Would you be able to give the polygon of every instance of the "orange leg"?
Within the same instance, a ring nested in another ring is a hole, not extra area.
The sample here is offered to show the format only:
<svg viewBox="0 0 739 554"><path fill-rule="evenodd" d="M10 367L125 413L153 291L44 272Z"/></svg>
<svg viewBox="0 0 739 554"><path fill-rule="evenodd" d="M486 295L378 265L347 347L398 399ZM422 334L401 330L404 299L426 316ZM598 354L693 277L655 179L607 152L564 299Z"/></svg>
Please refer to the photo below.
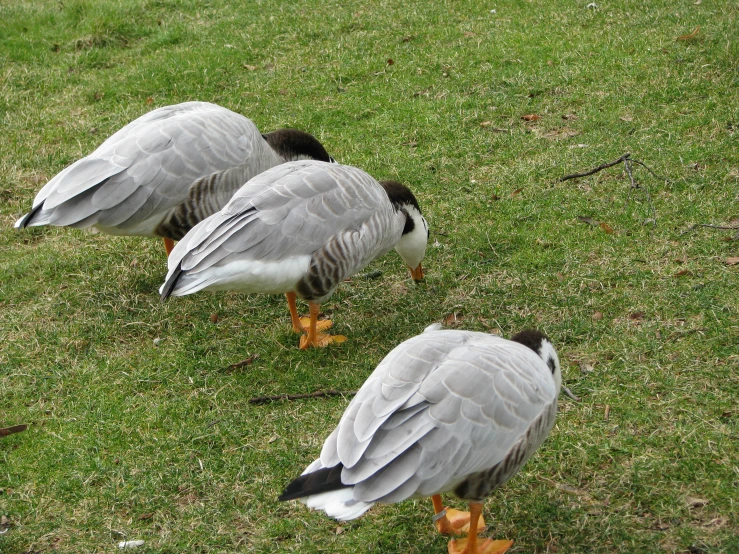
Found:
<svg viewBox="0 0 739 554"><path fill-rule="evenodd" d="M461 511L451 508L444 508L441 495L434 495L431 497L434 507L435 516L434 521L437 529L441 534L448 535L457 534L457 535L465 533L469 531L470 513ZM480 515L480 521L478 525L478 533L484 529L485 525L484 519Z"/></svg>
<svg viewBox="0 0 739 554"><path fill-rule="evenodd" d="M165 248L168 258L174 248L175 244L173 240L167 238L163 238Z"/></svg>
<svg viewBox="0 0 739 554"><path fill-rule="evenodd" d="M467 539L452 539L448 545L448 554L503 554L513 545L513 541L507 540L497 540L487 539L478 546L477 536L478 532L478 526L482 510L482 503L474 502L469 502L470 514L469 533Z"/></svg>
<svg viewBox="0 0 739 554"><path fill-rule="evenodd" d="M290 312L293 332L300 334L308 333L307 332L306 326L310 324L309 318L301 318L298 313L296 303L296 295L293 291L286 294ZM331 328L333 323L329 320L322 320L317 322L317 330L320 331Z"/></svg>
<svg viewBox="0 0 739 554"><path fill-rule="evenodd" d="M318 323L317 319L320 311L320 305L309 301L310 315L310 320L308 330L308 334L301 336L300 343L300 349L306 349L310 347L323 347L333 342L344 342L347 337L340 335L334 335L322 334L318 332Z"/></svg>
<svg viewBox="0 0 739 554"><path fill-rule="evenodd" d="M286 295L288 303L291 316L293 332L302 334L306 331L300 320L297 310L296 301L296 294L293 292L287 292Z"/></svg>

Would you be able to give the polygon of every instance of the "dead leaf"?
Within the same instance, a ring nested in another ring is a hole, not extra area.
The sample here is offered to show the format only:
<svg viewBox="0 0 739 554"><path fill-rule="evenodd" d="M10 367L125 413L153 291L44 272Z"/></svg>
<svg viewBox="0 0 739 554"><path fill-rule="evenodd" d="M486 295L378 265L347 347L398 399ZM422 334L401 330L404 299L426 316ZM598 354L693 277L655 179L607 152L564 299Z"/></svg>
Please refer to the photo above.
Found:
<svg viewBox="0 0 739 554"><path fill-rule="evenodd" d="M501 199L500 198L497 194L492 194L491 198L493 201L497 201Z"/></svg>
<svg viewBox="0 0 739 554"><path fill-rule="evenodd" d="M725 263L728 265L735 265L739 264L739 257L729 257L725 259Z"/></svg>
<svg viewBox="0 0 739 554"><path fill-rule="evenodd" d="M257 67L253 65L250 65L245 63L241 65L243 66L242 67L249 71L253 71L257 70Z"/></svg>
<svg viewBox="0 0 739 554"><path fill-rule="evenodd" d="M696 0L694 3L694 5L700 5L702 2L702 0Z"/></svg>
<svg viewBox="0 0 739 554"><path fill-rule="evenodd" d="M493 122L491 121L484 121L480 123L481 128L482 127L487 127L493 125Z"/></svg>
<svg viewBox="0 0 739 554"><path fill-rule="evenodd" d="M643 320L645 316L645 312L641 311L636 311L638 312L633 312L629 314L629 318L633 320Z"/></svg>
<svg viewBox="0 0 739 554"><path fill-rule="evenodd" d="M620 117L621 120L627 122L631 122L633 121L633 117L630 115L626 115Z"/></svg>
<svg viewBox="0 0 739 554"><path fill-rule="evenodd" d="M338 526L337 526L335 530L335 534L338 535L342 534L344 530L342 527Z"/></svg>
<svg viewBox="0 0 739 554"><path fill-rule="evenodd" d="M28 426L25 424L18 425L0 429L0 437L3 437L18 433L26 430Z"/></svg>
<svg viewBox="0 0 739 554"><path fill-rule="evenodd" d="M577 219L582 222L593 226L599 226L601 222L592 218L583 216L577 216Z"/></svg>
<svg viewBox="0 0 739 554"><path fill-rule="evenodd" d="M523 190L523 188L520 188L515 190L511 193L511 197L515 197L519 195Z"/></svg>
<svg viewBox="0 0 739 554"><path fill-rule="evenodd" d="M685 498L687 504L689 508L700 508L706 506L709 502L709 500L695 497L689 497L691 496Z"/></svg>
<svg viewBox="0 0 739 554"><path fill-rule="evenodd" d="M402 144L405 146L408 146L414 148L412 147L417 147L418 143L417 141L410 141Z"/></svg>
<svg viewBox="0 0 739 554"><path fill-rule="evenodd" d="M154 512L150 512L152 513L145 513L137 517L139 518L136 519L141 520L145 520L150 519L154 516Z"/></svg>
<svg viewBox="0 0 739 554"><path fill-rule="evenodd" d="M395 64L393 63L395 63L393 59L389 58L387 60L387 65L390 66Z"/></svg>
<svg viewBox="0 0 739 554"><path fill-rule="evenodd" d="M528 122L540 120L541 116L534 114L527 114L520 117L525 121L529 121Z"/></svg>
<svg viewBox="0 0 739 554"><path fill-rule="evenodd" d="M212 323L217 323L219 318L218 314L216 313L212 313L209 318Z"/></svg>
<svg viewBox="0 0 739 554"><path fill-rule="evenodd" d="M565 280L565 277L563 273L557 272L556 275L557 279L561 282Z"/></svg>
<svg viewBox="0 0 739 554"><path fill-rule="evenodd" d="M603 222L601 222L599 226L602 230L608 234L613 234L614 232L613 228L610 227L607 223Z"/></svg>
<svg viewBox="0 0 739 554"><path fill-rule="evenodd" d="M692 272L691 271L687 269L682 269L684 270L678 271L675 275L675 277L692 276Z"/></svg>
<svg viewBox="0 0 739 554"><path fill-rule="evenodd" d="M152 104L154 100L153 99L152 97L148 97L146 100L146 104Z"/></svg>
<svg viewBox="0 0 739 554"><path fill-rule="evenodd" d="M596 313L595 311L591 317L593 321L599 321L603 319L603 313L599 311L596 311Z"/></svg>
<svg viewBox="0 0 739 554"><path fill-rule="evenodd" d="M269 444L271 444L275 442L279 439L279 436L277 435L273 435L268 441Z"/></svg>
<svg viewBox="0 0 739 554"><path fill-rule="evenodd" d="M560 129L551 130L546 132L536 129L534 131L537 136L541 138L546 138L552 140L557 140L569 138L573 137L579 134L579 132L571 128L567 127L564 127Z"/></svg>
<svg viewBox="0 0 739 554"><path fill-rule="evenodd" d="M462 324L463 318L462 314L457 312L453 312L445 317L443 321L445 327L456 327Z"/></svg>
<svg viewBox="0 0 739 554"><path fill-rule="evenodd" d="M607 421L609 420L610 412L610 406L608 405L605 406L604 415L604 420Z"/></svg>
<svg viewBox="0 0 739 554"><path fill-rule="evenodd" d="M704 528L715 528L717 529L723 527L729 521L723 517L716 517L705 523L703 525Z"/></svg>
<svg viewBox="0 0 739 554"><path fill-rule="evenodd" d="M468 32L470 31L466 32L465 31L464 35L466 38L470 38L476 36L474 32Z"/></svg>
<svg viewBox="0 0 739 554"><path fill-rule="evenodd" d="M694 30L694 31L689 34L680 36L676 38L676 40L685 41L695 38L698 34L701 28L699 24Z"/></svg>
<svg viewBox="0 0 739 554"><path fill-rule="evenodd" d="M563 120L577 120L578 118L578 116L576 114L572 113L570 114L564 114L561 116Z"/></svg>
<svg viewBox="0 0 739 554"><path fill-rule="evenodd" d="M413 35L409 35L402 38L402 42L409 42L415 38Z"/></svg>
<svg viewBox="0 0 739 554"><path fill-rule="evenodd" d="M584 362L580 362L580 372L584 374L591 373L595 370L592 364Z"/></svg>

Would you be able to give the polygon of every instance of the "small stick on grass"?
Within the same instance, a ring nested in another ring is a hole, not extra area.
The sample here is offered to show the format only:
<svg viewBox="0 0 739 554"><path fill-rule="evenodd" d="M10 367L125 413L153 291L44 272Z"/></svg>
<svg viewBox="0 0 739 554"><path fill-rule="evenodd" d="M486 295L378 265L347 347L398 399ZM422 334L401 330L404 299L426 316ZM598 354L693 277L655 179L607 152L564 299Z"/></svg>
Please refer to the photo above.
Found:
<svg viewBox="0 0 739 554"><path fill-rule="evenodd" d="M268 396L255 397L248 400L248 403L253 404L263 404L275 401L290 400L297 400L301 399L322 397L339 396L354 396L359 391L341 391L330 389L323 391L317 391L312 393L298 394L284 394Z"/></svg>
<svg viewBox="0 0 739 554"><path fill-rule="evenodd" d="M610 406L608 405L605 406L604 415L604 420L607 421L609 420L610 410Z"/></svg>
<svg viewBox="0 0 739 554"><path fill-rule="evenodd" d="M6 428L0 428L0 437L3 437L18 433L26 430L28 426L25 424L21 424L19 425L13 426Z"/></svg>
<svg viewBox="0 0 739 554"><path fill-rule="evenodd" d="M709 224L696 224L685 230L679 235L682 236L690 232L691 232L700 227L715 229L720 230L732 230L739 231L739 226L725 226ZM737 238L739 238L739 233L737 233Z"/></svg>
<svg viewBox="0 0 739 554"><path fill-rule="evenodd" d="M251 365L255 360L259 358L259 354L255 354L242 361L232 364L224 369L227 371L238 369L243 367Z"/></svg>
<svg viewBox="0 0 739 554"><path fill-rule="evenodd" d="M591 175L625 161L630 158L630 153L626 153L616 160L612 162L601 165L587 172L567 175L559 179L560 183L568 180L583 177Z"/></svg>

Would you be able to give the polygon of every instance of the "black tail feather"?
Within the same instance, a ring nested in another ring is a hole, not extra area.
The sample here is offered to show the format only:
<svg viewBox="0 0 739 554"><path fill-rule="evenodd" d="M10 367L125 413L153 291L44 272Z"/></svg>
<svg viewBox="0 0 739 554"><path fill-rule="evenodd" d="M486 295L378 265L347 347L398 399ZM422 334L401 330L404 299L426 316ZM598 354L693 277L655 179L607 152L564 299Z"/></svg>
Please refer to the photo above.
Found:
<svg viewBox="0 0 739 554"><path fill-rule="evenodd" d="M331 468L323 468L314 472L302 475L291 482L286 488L279 498L280 501L292 500L321 493L337 490L352 486L341 483L341 473L344 466L340 464Z"/></svg>
<svg viewBox="0 0 739 554"><path fill-rule="evenodd" d="M21 219L17 227L18 228L26 228L29 224L34 216L43 208L44 202L42 202L36 206Z"/></svg>
<svg viewBox="0 0 739 554"><path fill-rule="evenodd" d="M170 296L174 289L182 273L181 260L176 269L165 283L162 289L160 296L160 301L163 302Z"/></svg>

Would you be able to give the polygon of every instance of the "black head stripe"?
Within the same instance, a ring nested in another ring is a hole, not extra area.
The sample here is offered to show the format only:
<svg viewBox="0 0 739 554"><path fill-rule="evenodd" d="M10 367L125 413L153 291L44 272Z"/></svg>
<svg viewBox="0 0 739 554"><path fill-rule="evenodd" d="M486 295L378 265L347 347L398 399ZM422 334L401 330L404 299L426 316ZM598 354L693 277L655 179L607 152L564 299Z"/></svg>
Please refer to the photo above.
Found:
<svg viewBox="0 0 739 554"><path fill-rule="evenodd" d="M400 211L405 214L406 218L405 225L402 234L405 235L413 231L415 227L415 223L413 219L410 215L405 209L401 208Z"/></svg>
<svg viewBox="0 0 739 554"><path fill-rule="evenodd" d="M265 140L273 150L287 160L292 160L296 159L300 156L309 157L316 160L327 162L333 161L321 143L312 135L306 132L295 129L279 129L262 135Z"/></svg>
<svg viewBox="0 0 739 554"><path fill-rule="evenodd" d="M549 340L547 336L539 330L527 329L515 334L510 340L520 343L534 351L538 355L540 355L540 349L543 341Z"/></svg>
<svg viewBox="0 0 739 554"><path fill-rule="evenodd" d="M553 358L548 358L548 365L552 373L553 374L554 374L556 370L556 366L555 362Z"/></svg>
<svg viewBox="0 0 739 554"><path fill-rule="evenodd" d="M398 209L403 205L411 205L421 212L418 202L413 194L408 187L396 181L380 181L380 185L384 188L392 204Z"/></svg>

